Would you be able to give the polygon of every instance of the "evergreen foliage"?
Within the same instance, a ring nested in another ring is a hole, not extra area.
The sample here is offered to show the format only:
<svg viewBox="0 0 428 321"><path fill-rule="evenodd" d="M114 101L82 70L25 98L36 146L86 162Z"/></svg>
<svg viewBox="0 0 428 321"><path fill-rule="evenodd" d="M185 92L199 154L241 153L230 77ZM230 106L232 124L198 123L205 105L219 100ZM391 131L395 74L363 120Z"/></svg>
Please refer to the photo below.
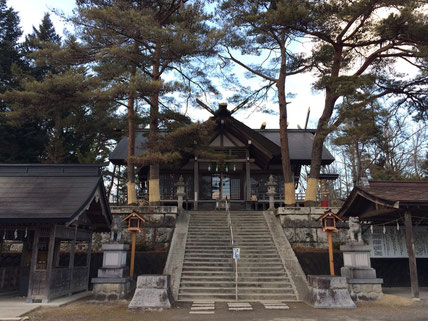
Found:
<svg viewBox="0 0 428 321"><path fill-rule="evenodd" d="M281 6L277 1L228 1L221 1L221 11L220 15L224 18L227 31L226 44L227 55L221 57L227 66L230 61L244 68L248 73L248 77L259 77L264 82L261 87L246 98L258 99L268 97L267 91L275 90L279 106L282 168L285 182L294 186L294 177L291 166L289 152L287 129L287 98L285 84L288 76L303 72L311 67L310 60L292 49L296 44L296 38L300 36L300 32L279 24L284 15L292 19L291 14L286 7ZM234 56L232 49L237 49L244 55L262 56L258 64L250 64ZM294 193L286 193L285 198L285 204L292 207L295 203ZM287 189L291 192L295 189Z"/></svg>
<svg viewBox="0 0 428 321"><path fill-rule="evenodd" d="M37 123L31 122L25 125L17 126L12 126L7 121L5 113L11 110L11 106L0 97L0 143L1 147L0 156L0 162L5 163L27 163L36 162L38 158L40 150L44 144L44 138L39 126ZM16 12L12 8L8 8L5 0L0 0L0 95L8 90L12 90L19 87L19 81L12 70L19 68L24 68L25 64L19 40L22 34L19 24L19 18Z"/></svg>
<svg viewBox="0 0 428 321"><path fill-rule="evenodd" d="M311 166L309 178L315 184L319 176L321 165L322 146L328 134L337 127L338 123L331 124L330 120L337 107L337 103L344 97L360 100L361 107L379 97L390 95L400 99L397 103L401 105L405 104L414 109L421 111L426 107L426 90L427 81L426 74L421 73L417 78L409 79L394 70L394 63L398 61L408 62L421 68L424 54L422 50L428 43L428 28L425 10L426 1L402 1L390 0L386 1L366 0L351 1L341 0L312 1L280 0L277 5L291 10L293 19L289 20L287 15L281 15L280 24L299 32L314 40L314 55L318 77L315 87L325 92L324 110L319 120L313 145ZM306 196L309 205L315 198L316 188L308 188ZM365 96L367 92L372 94Z"/></svg>
<svg viewBox="0 0 428 321"><path fill-rule="evenodd" d="M206 77L203 66L192 63L199 57L209 57L215 55L219 32L207 23L210 18L204 11L202 0L189 3L183 0L147 1L134 1L116 0L112 1L78 0L76 14L70 20L78 27L79 35L85 45L93 54L92 58L96 65L94 69L101 78L110 80L109 85L110 92L115 93L118 100L127 98L129 139L128 154L128 178L132 182L134 177L133 166L135 151L135 120L139 118L135 113L136 99L142 105L148 106L150 131L149 138L151 148L144 157L144 164L152 157L150 176L153 180L159 177L159 150L156 143L159 139L158 130L162 109L171 112L171 93L178 91L195 94L195 90L206 88L213 89ZM177 75L177 80L169 81L162 78L167 72Z"/></svg>
<svg viewBox="0 0 428 321"><path fill-rule="evenodd" d="M20 68L14 67L12 72L19 86L4 93L1 98L9 107L3 114L11 128L19 128L32 129L33 138L28 141L28 144L37 139L39 144L33 146L36 148L34 157L26 162L70 163L104 161L108 154L108 145L110 140L117 135L113 130L117 125L113 107L99 90L100 82L95 78L88 74L84 66L74 66L74 61L67 60L57 61L54 57L59 56L66 57L67 44L62 45L61 38L56 34L49 16L45 15L39 28L33 28L33 33L27 36L23 46L26 64Z"/></svg>

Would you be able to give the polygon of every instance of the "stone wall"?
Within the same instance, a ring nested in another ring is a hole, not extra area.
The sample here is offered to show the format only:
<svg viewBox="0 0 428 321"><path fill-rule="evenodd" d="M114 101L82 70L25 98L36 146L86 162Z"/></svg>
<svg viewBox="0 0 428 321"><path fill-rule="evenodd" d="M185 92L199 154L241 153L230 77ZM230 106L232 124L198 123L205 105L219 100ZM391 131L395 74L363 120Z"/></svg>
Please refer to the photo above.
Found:
<svg viewBox="0 0 428 321"><path fill-rule="evenodd" d="M145 221L142 233L137 233L136 248L137 251L148 251L152 250L167 251L173 235L177 217L177 207L173 206L146 206L142 207L130 206L111 206L111 210L114 221L123 228L125 243L130 244L131 242L131 233L126 232L127 223L122 221L124 217L125 217L135 210ZM108 242L110 237L110 233L94 233L93 238L93 248L95 252L101 250L101 245Z"/></svg>
<svg viewBox="0 0 428 321"><path fill-rule="evenodd" d="M323 215L327 208L317 207L296 207L292 208L280 207L277 212L277 216L280 221L286 236L293 248L299 248L328 249L327 232L321 232L321 221L316 220ZM342 222L337 222L337 227L340 231L332 234L333 247L338 250L340 245L345 243L347 238L348 228L347 224ZM334 214L338 212L339 208L330 208Z"/></svg>

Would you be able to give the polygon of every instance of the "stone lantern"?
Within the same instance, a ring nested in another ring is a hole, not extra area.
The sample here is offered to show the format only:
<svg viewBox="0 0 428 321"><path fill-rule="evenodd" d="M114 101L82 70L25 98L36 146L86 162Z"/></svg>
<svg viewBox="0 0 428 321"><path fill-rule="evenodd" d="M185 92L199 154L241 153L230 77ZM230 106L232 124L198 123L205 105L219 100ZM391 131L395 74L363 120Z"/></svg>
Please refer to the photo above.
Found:
<svg viewBox="0 0 428 321"><path fill-rule="evenodd" d="M131 284L129 276L129 269L126 265L127 250L129 249L129 245L123 243L122 230L118 223L115 220L112 225L110 237L110 242L102 245L103 255L103 265L98 271L98 278L92 278L93 288L93 292L95 300L105 301L126 299L129 295L131 291Z"/></svg>
<svg viewBox="0 0 428 321"><path fill-rule="evenodd" d="M271 174L270 176L267 183L266 182L267 190L267 195L269 198L269 209L270 211L274 211L275 210L274 201L274 197L276 193L275 191L277 183L274 180L273 176Z"/></svg>
<svg viewBox="0 0 428 321"><path fill-rule="evenodd" d="M183 209L183 201L185 194L186 196L185 189L185 184L184 179L182 175L181 174L178 181L175 185L177 189L176 196L177 194L178 200L178 212L181 213Z"/></svg>

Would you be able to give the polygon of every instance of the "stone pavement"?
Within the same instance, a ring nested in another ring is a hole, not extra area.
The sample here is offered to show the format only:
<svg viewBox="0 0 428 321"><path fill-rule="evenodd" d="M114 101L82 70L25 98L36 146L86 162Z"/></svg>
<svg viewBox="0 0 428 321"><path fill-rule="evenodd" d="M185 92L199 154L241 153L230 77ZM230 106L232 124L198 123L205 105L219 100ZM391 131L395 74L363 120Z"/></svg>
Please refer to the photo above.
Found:
<svg viewBox="0 0 428 321"><path fill-rule="evenodd" d="M60 307L70 303L77 300L90 296L93 293L89 292L83 292L68 296L59 298L48 303L26 303L25 298L16 296L10 297L0 297L0 320L19 320L19 318L41 307Z"/></svg>

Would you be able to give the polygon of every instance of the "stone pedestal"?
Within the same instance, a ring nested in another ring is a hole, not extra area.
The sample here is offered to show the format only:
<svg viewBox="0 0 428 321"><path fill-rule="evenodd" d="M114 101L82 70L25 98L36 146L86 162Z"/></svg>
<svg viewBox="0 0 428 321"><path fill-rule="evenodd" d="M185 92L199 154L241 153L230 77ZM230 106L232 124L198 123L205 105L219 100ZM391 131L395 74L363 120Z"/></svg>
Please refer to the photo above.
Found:
<svg viewBox="0 0 428 321"><path fill-rule="evenodd" d="M354 308L356 307L350 296L348 289L348 285L345 277L333 276L323 276L308 275L309 290L305 300L305 302L315 308L335 309Z"/></svg>
<svg viewBox="0 0 428 321"><path fill-rule="evenodd" d="M370 256L370 246L366 245L362 242L349 242L349 243L340 247L341 251L343 252L344 262L344 267L341 268L341 275L347 279L350 295L355 300L375 300L383 296L382 287L383 280L376 277L376 271L371 267Z"/></svg>
<svg viewBox="0 0 428 321"><path fill-rule="evenodd" d="M136 289L133 298L128 307L129 309L144 308L170 308L172 303L173 303L173 299L170 288L170 275L142 275L138 276Z"/></svg>
<svg viewBox="0 0 428 321"><path fill-rule="evenodd" d="M98 278L92 278L94 299L102 301L107 300L112 300L125 299L129 296L131 289L131 284L129 276L129 267L126 266L126 257L129 245L114 243L102 244L103 254L103 266L98 271Z"/></svg>

